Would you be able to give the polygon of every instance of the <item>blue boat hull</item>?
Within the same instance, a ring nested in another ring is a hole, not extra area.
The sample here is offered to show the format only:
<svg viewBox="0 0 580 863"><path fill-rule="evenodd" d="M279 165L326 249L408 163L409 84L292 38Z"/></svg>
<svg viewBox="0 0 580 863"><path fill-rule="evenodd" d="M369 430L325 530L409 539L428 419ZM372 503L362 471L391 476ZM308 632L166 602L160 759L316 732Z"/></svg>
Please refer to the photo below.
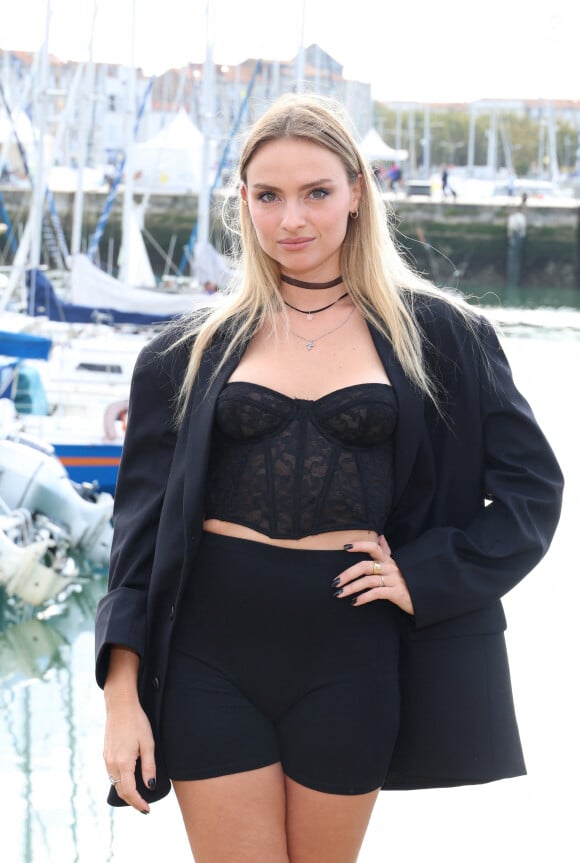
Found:
<svg viewBox="0 0 580 863"><path fill-rule="evenodd" d="M65 467L72 481L80 484L85 483L97 483L100 490L114 494L122 449L122 443L99 444L89 445L65 444L53 443L55 454Z"/></svg>

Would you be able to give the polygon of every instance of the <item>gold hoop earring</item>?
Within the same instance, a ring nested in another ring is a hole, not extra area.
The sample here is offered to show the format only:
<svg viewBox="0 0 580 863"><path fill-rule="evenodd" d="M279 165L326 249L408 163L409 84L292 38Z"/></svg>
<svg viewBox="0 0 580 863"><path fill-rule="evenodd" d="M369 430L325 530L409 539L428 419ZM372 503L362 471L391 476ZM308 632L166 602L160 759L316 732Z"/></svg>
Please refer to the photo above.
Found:
<svg viewBox="0 0 580 863"><path fill-rule="evenodd" d="M359 215L359 210L354 211L349 213L351 219L354 220L358 219Z"/></svg>

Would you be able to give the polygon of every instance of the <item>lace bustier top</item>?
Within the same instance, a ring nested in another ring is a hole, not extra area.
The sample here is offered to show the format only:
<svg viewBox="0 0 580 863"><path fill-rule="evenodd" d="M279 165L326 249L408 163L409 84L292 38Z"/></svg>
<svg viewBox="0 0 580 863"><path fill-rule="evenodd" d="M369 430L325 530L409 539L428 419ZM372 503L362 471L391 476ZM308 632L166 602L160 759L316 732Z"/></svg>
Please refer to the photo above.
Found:
<svg viewBox="0 0 580 863"><path fill-rule="evenodd" d="M214 436L206 488L205 516L244 525L273 538L295 539L314 534L346 529L372 529L382 534L392 501L393 485L393 435L397 414L396 400L392 387L384 384L363 384L345 387L313 401L294 399L261 385L244 382L231 382L224 387L218 399L214 424Z"/></svg>

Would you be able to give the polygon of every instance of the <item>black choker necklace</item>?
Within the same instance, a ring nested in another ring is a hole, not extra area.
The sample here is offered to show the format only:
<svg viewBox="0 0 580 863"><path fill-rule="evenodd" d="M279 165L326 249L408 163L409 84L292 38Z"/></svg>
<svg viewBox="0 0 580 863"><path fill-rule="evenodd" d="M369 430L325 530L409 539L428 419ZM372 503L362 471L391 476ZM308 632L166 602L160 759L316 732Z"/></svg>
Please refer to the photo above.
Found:
<svg viewBox="0 0 580 863"><path fill-rule="evenodd" d="M318 290L332 288L342 283L344 277L340 276L330 281L323 283L315 283L302 281L283 274L281 274L280 279L286 283L300 288Z"/></svg>
<svg viewBox="0 0 580 863"><path fill-rule="evenodd" d="M336 304L343 299L348 296L348 293L343 293L343 294L336 299L336 300L329 304L319 308L311 310L304 310L296 307L284 300L284 304L295 311L308 316L309 319L314 315L318 313L326 310L332 307Z"/></svg>

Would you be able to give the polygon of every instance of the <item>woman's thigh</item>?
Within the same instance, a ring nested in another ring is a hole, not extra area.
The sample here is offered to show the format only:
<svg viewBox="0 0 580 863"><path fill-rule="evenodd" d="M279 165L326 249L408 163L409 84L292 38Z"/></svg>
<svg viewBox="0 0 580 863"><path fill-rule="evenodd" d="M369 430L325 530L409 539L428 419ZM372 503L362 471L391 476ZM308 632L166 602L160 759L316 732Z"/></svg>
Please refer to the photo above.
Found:
<svg viewBox="0 0 580 863"><path fill-rule="evenodd" d="M289 863L286 836L286 794L284 777L280 764L274 764L264 768L202 780L174 782L174 788L180 807L194 858L199 863Z"/></svg>
<svg viewBox="0 0 580 863"><path fill-rule="evenodd" d="M307 788L286 777L286 821L287 839L290 863L355 863L358 856L379 790L364 794L350 795L327 794Z"/></svg>
<svg viewBox="0 0 580 863"><path fill-rule="evenodd" d="M197 863L281 863L354 863L356 862L379 790L360 795L343 795L327 794L307 788L284 776L280 763L260 769L203 780L173 782L194 858Z"/></svg>

